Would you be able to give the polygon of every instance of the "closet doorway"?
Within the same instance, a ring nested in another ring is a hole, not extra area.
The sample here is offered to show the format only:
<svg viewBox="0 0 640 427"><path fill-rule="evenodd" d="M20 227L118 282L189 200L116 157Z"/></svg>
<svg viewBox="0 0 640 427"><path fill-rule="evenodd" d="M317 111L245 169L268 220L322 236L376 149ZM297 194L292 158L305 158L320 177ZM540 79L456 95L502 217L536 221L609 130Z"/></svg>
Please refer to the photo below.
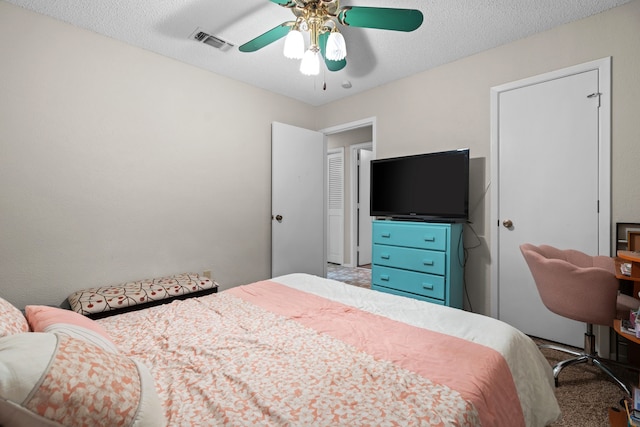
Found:
<svg viewBox="0 0 640 427"><path fill-rule="evenodd" d="M344 175L344 147L329 149L327 153L327 262L340 265L344 264Z"/></svg>
<svg viewBox="0 0 640 427"><path fill-rule="evenodd" d="M370 215L370 165L373 158L372 144L370 143L351 145L352 157L352 171L351 181L355 181L353 184L353 193L351 209L354 214L355 228L354 237L355 266L359 267L364 266L370 266L372 258L372 218Z"/></svg>
<svg viewBox="0 0 640 427"><path fill-rule="evenodd" d="M341 176L343 181L343 220L342 224L343 230L340 240L343 256L341 266L353 268L358 267L358 242L366 241L366 236L360 236L359 228L366 232L366 228L360 227L362 221L359 217L359 210L368 214L369 210L368 202L360 202L359 197L361 193L359 184L364 182L359 178L358 156L361 150L366 150L370 153L370 157L375 157L375 117L359 121L320 130L325 136L327 144L327 175L331 174L330 156L339 156L340 149L344 150L343 166L344 170ZM340 177L327 177L327 196L328 207L330 201L340 196L338 191L330 191L330 180L335 182L340 180ZM335 231L330 235L330 222L339 223L335 218L330 218L327 211L327 242L330 242L334 235ZM370 250L371 242L362 244ZM339 163L339 160L331 160L335 163ZM369 189L361 191L368 193Z"/></svg>

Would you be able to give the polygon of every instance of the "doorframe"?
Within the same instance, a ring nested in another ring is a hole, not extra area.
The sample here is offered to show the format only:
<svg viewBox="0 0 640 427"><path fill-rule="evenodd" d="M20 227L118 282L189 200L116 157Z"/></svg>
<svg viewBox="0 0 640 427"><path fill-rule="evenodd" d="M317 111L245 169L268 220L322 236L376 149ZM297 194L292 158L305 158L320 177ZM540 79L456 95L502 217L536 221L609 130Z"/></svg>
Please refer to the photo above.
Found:
<svg viewBox="0 0 640 427"><path fill-rule="evenodd" d="M318 131L325 135L325 148L327 145L326 141L328 135L336 134L356 129L370 126L372 129L372 140L369 144L371 145L374 159L376 158L377 123L376 116L370 117L334 126L321 129ZM348 266L352 266L356 262L353 257L354 244L353 239L353 230L354 222L353 213L352 211L350 220L351 228L351 252L352 256ZM350 196L353 200L353 191ZM328 189L324 190L328 192Z"/></svg>
<svg viewBox="0 0 640 427"><path fill-rule="evenodd" d="M358 201L357 194L359 194L358 181L359 174L358 158L357 154L360 149L366 149L370 148L374 152L373 156L375 159L375 153L372 142L366 142L351 145L349 146L350 150L350 201L350 226L351 234L349 252L350 250L351 267L358 267L357 245L359 229L358 224L359 225L357 207Z"/></svg>
<svg viewBox="0 0 640 427"><path fill-rule="evenodd" d="M599 172L598 176L599 212L599 233L598 240L599 254L610 256L611 240L611 56L546 73L490 88L490 103L491 173L491 208L490 223L491 253L493 257L491 264L491 290L490 294L491 316L497 319L499 314L498 253L499 249L498 240L500 226L498 209L499 203L498 166L499 162L498 153L499 142L498 129L499 95L504 92L594 70L598 71L598 82L600 94L599 135Z"/></svg>
<svg viewBox="0 0 640 427"><path fill-rule="evenodd" d="M376 150L377 128L376 124L377 120L375 116L370 117L334 126L321 129L317 131L322 133L326 136L356 129L364 127L371 126L372 128L372 139L371 143L373 148L374 158L376 157Z"/></svg>
<svg viewBox="0 0 640 427"><path fill-rule="evenodd" d="M499 247L500 217L498 209L499 203L498 167L499 161L498 151L499 145L498 127L499 123L499 95L504 92L589 71L597 70L600 105L600 113L598 117L598 188L599 210L598 255L611 256L611 110L611 57L607 57L592 61L512 82L491 88L490 106L491 170L491 207L490 224L491 252L493 259L491 266L491 288L490 292L491 316L497 319L499 315L499 259L498 255ZM596 344L598 353L611 356L610 349L609 328L596 326Z"/></svg>

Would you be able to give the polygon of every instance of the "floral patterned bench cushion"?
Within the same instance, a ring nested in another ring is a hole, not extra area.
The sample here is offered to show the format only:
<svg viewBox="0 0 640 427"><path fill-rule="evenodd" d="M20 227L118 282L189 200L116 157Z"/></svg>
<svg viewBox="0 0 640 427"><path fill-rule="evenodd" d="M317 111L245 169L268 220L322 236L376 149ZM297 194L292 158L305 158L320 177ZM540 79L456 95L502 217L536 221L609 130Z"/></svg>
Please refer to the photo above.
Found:
<svg viewBox="0 0 640 427"><path fill-rule="evenodd" d="M184 273L176 275L123 283L110 286L84 289L69 295L68 299L71 309L79 313L92 318L98 318L146 307L170 302L175 299L182 299L217 292L218 284L206 277L193 273Z"/></svg>

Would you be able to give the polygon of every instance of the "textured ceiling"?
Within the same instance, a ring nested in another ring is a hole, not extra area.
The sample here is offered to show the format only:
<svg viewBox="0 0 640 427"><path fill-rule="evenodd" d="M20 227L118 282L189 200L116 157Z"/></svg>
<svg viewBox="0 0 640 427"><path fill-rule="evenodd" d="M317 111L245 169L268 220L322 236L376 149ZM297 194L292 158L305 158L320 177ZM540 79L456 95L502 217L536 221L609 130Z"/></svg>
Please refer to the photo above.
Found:
<svg viewBox="0 0 640 427"><path fill-rule="evenodd" d="M339 72L322 72L316 77L302 76L298 70L299 62L282 56L283 39L253 53L241 53L237 47L283 22L291 20L293 16L289 10L267 0L165 0L161 1L139 0L5 0L9 2L95 32L228 77L317 106L537 33L627 3L631 0L375 0L343 0L341 6L347 5L420 9L424 15L424 22L418 30L410 33L358 28L342 28L348 48L347 66ZM222 51L189 38L197 27L234 45L230 50ZM344 81L352 82L349 90L341 87Z"/></svg>

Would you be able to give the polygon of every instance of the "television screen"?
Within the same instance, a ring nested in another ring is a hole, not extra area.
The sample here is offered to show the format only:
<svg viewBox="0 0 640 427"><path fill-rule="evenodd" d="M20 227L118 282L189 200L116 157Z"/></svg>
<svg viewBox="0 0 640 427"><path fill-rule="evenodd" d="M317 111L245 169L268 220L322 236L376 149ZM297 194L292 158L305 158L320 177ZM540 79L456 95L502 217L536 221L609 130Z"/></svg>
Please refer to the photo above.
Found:
<svg viewBox="0 0 640 427"><path fill-rule="evenodd" d="M449 151L375 160L371 164L371 187L370 212L371 216L384 216L401 219L438 220L452 222L468 220L469 156L469 148Z"/></svg>

